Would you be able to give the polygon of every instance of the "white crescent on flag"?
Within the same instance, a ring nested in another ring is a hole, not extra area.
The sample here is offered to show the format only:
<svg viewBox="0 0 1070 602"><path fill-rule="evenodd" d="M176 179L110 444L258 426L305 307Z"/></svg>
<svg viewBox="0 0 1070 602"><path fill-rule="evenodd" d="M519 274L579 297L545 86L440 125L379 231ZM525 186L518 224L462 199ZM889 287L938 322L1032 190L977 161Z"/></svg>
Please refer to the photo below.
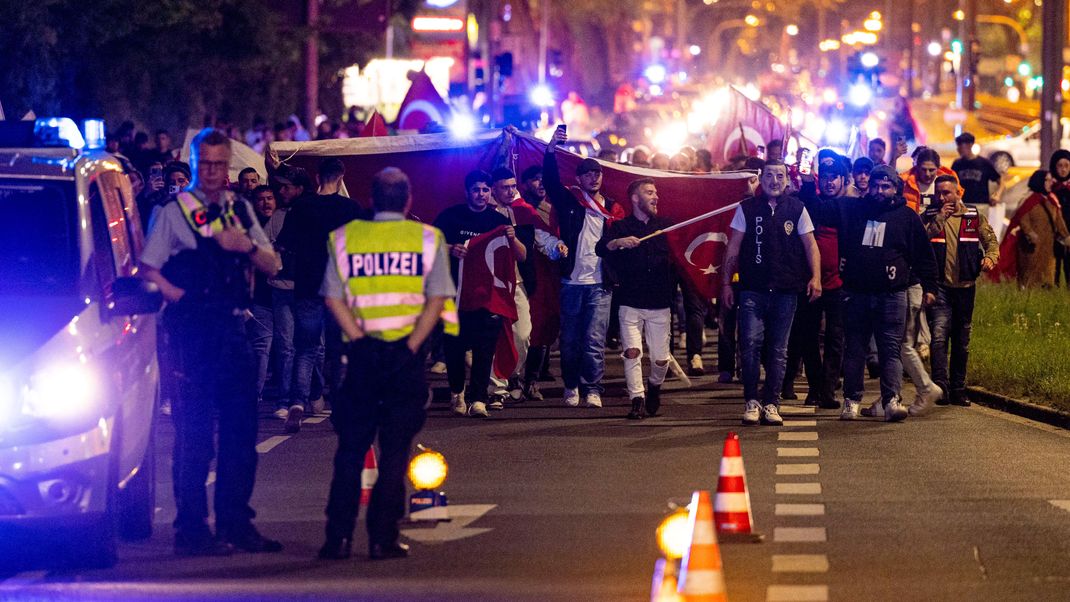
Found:
<svg viewBox="0 0 1070 602"><path fill-rule="evenodd" d="M750 153L750 148L756 149L760 146L764 146L766 142L757 130L747 125L742 126L743 133L741 135L739 127L733 128L726 139L723 150L723 154L726 159L733 157L740 154L740 145L739 141L741 136L745 136L745 141L748 146L748 153Z"/></svg>
<svg viewBox="0 0 1070 602"><path fill-rule="evenodd" d="M418 127L412 127L407 125L407 119L421 113L425 115L429 122L433 122L445 125L445 120L439 109L431 101L418 99L411 101L405 105L397 121L399 125L399 129L419 129L424 126L422 124Z"/></svg>
<svg viewBox="0 0 1070 602"><path fill-rule="evenodd" d="M709 242L719 242L727 244L727 237L724 233L716 232L708 232L698 236L690 243L685 252L684 256L686 261L693 266L698 267L692 260L692 255L695 250L704 243ZM718 267L711 264L701 270L705 274L716 274Z"/></svg>
<svg viewBox="0 0 1070 602"><path fill-rule="evenodd" d="M495 271L495 254L496 250L507 246L508 242L505 236L500 236L493 239L487 246L485 252L485 260L489 270L494 279L493 286L509 290L508 285L498 277Z"/></svg>

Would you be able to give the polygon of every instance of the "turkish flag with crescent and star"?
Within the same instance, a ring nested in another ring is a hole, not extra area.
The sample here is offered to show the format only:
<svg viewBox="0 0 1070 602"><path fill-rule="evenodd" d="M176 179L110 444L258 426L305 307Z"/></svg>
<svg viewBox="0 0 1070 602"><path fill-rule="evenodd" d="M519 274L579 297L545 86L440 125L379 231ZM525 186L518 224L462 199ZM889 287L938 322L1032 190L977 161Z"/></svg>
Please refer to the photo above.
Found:
<svg viewBox="0 0 1070 602"><path fill-rule="evenodd" d="M443 99L425 71L409 71L408 77L412 82L400 106L398 116L395 123L397 129L403 131L419 131L433 122L446 126L451 113L449 106Z"/></svg>
<svg viewBox="0 0 1070 602"><path fill-rule="evenodd" d="M749 193L748 183L756 175L752 172L729 172L710 174L686 174L643 168L600 160L603 172L603 194L614 200L630 214L631 204L627 198L627 186L638 178L654 178L658 194L658 215L675 224L739 202ZM683 275L705 296L712 299L718 295L721 264L727 243L728 229L734 210L729 210L666 234L673 257ZM531 164L541 165L546 146L543 142L526 136L513 135L512 159L514 172L520 173ZM575 170L583 157L558 149L556 157L562 182L568 184L576 181Z"/></svg>
<svg viewBox="0 0 1070 602"><path fill-rule="evenodd" d="M707 137L708 147L715 163L725 163L740 155L756 156L757 147L766 145L768 141L775 139L785 139L786 129L779 119L765 106L759 102L752 101L736 88L729 86L727 102L722 106L717 120Z"/></svg>
<svg viewBox="0 0 1070 602"><path fill-rule="evenodd" d="M506 226L499 227L468 240L466 244L467 252L459 267L458 290L458 310L465 311L484 309L502 317L503 328L497 344L494 360L494 373L501 378L508 378L516 368L518 357L512 333L512 324L519 318L515 301L516 279L516 257L505 234Z"/></svg>

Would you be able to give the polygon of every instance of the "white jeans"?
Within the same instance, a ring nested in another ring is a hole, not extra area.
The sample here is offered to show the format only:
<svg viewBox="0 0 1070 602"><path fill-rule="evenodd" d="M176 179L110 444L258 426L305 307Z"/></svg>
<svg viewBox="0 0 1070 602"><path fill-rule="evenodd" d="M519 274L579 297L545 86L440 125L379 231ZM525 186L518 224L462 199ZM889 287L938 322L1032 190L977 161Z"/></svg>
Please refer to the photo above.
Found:
<svg viewBox="0 0 1070 602"><path fill-rule="evenodd" d="M619 312L620 334L626 381L629 399L645 395L641 364L644 334L651 358L651 374L649 380L652 385L659 385L663 383L668 369L670 332L670 309L639 309L621 305ZM639 350L635 357L631 358L626 355L629 349Z"/></svg>
<svg viewBox="0 0 1070 602"><path fill-rule="evenodd" d="M921 316L923 297L923 290L920 284L912 285L907 291L908 303L904 337L901 348L901 359L904 369L920 395L924 392L933 388L934 384L925 368L924 364L915 348L918 336L917 322L925 322Z"/></svg>
<svg viewBox="0 0 1070 602"><path fill-rule="evenodd" d="M519 376L523 373L528 353L532 326L529 302L522 284L518 284L514 296L517 309L518 319L512 326L514 341L518 356L516 367L512 376ZM507 381L496 377L492 370L491 380L488 389L491 394L502 394L506 392Z"/></svg>

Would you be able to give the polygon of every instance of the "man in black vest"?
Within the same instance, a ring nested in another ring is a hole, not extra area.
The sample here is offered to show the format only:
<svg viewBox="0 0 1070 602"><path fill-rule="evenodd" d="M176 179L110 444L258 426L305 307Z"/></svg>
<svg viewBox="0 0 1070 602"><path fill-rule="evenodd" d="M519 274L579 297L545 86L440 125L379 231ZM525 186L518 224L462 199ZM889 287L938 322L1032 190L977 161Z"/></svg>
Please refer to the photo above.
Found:
<svg viewBox="0 0 1070 602"><path fill-rule="evenodd" d="M282 545L260 535L251 522L255 514L249 504L255 482L257 419L256 361L244 327L244 313L251 305L250 266L272 277L282 266L248 202L225 188L230 155L230 140L218 130L204 129L191 143L193 175L189 188L161 208L142 255L142 277L157 284L168 304L162 316L172 353L172 375L178 392L172 406L175 431L173 478L177 510L175 548L178 555L201 556L229 555L235 548L251 552L279 552ZM216 537L209 531L206 481L214 451L214 415L219 414L217 477L215 489Z"/></svg>
<svg viewBox="0 0 1070 602"><path fill-rule="evenodd" d="M779 398L786 367L788 338L799 295L805 291L810 303L821 296L820 257L813 233L814 227L803 203L790 193L787 168L781 161L768 161L762 169L759 193L742 201L733 218L723 272L722 298L727 307L735 305L735 295L731 285L732 274L738 273L740 335L745 405L743 425L782 425L783 421L779 414ZM763 347L769 348L765 363L766 379L759 402L758 381Z"/></svg>
<svg viewBox="0 0 1070 602"><path fill-rule="evenodd" d="M994 232L983 213L963 203L958 184L952 176L945 175L937 178L935 182L937 200L941 203L941 210L934 215L927 214L926 230L935 253L938 278L935 301L927 312L932 334L931 353L932 380L944 391L944 399L955 405L970 406L965 393L966 371L976 288L975 283L981 272L991 270L999 260L999 244ZM930 407L919 398L909 409L912 416L924 413ZM949 377L948 350L950 345L950 373Z"/></svg>

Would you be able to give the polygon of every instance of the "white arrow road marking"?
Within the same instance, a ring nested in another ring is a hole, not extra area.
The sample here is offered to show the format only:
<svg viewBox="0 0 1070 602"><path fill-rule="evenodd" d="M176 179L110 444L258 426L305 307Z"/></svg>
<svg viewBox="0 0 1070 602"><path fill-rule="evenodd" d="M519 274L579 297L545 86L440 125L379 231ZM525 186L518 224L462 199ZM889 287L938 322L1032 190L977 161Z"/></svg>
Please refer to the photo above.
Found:
<svg viewBox="0 0 1070 602"><path fill-rule="evenodd" d="M426 529L402 529L401 534L410 539L423 543L440 543L462 539L486 533L492 530L491 528L468 528L468 526L495 508L497 504L470 504L466 505L452 505L448 506L451 522L438 522L434 528Z"/></svg>
<svg viewBox="0 0 1070 602"><path fill-rule="evenodd" d="M1056 507L1070 512L1070 500L1049 500L1049 503Z"/></svg>

